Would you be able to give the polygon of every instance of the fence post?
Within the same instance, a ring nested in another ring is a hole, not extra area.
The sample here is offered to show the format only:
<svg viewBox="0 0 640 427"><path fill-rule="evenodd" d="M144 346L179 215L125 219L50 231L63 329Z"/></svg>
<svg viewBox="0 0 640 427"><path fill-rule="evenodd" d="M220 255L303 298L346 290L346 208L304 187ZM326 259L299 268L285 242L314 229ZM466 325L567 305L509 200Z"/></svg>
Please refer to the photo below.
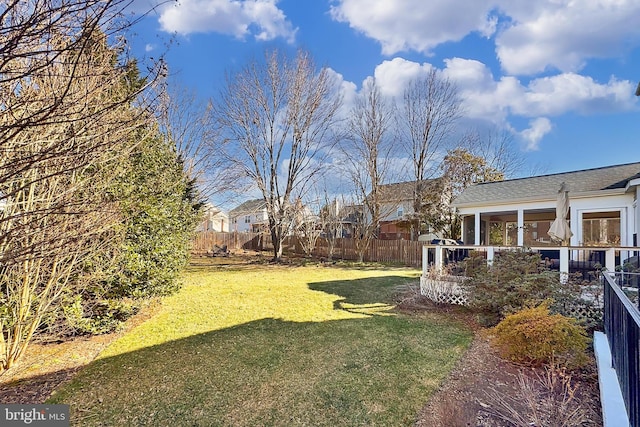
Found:
<svg viewBox="0 0 640 427"><path fill-rule="evenodd" d="M428 273L428 249L426 245L422 245L422 273L423 277L426 277Z"/></svg>
<svg viewBox="0 0 640 427"><path fill-rule="evenodd" d="M559 251L559 261L560 263L559 267L560 277L560 282L563 284L567 283L569 275L569 247L561 247Z"/></svg>
<svg viewBox="0 0 640 427"><path fill-rule="evenodd" d="M443 261L443 254L444 248L438 245L435 249L435 258L434 267L437 273L439 273L442 271Z"/></svg>
<svg viewBox="0 0 640 427"><path fill-rule="evenodd" d="M608 272L615 272L615 250L614 248L610 248L606 250L605 259L605 266Z"/></svg>

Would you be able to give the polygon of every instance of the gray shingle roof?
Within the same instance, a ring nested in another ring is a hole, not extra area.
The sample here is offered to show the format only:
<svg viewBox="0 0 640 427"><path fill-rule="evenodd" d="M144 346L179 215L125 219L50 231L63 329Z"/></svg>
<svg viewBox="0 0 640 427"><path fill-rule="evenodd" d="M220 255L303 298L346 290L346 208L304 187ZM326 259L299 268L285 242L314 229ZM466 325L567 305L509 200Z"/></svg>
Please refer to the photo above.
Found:
<svg viewBox="0 0 640 427"><path fill-rule="evenodd" d="M256 213L262 210L266 205L265 201L262 199L253 199L255 200L250 200L243 203L233 209L229 213L229 217L234 217L240 215Z"/></svg>
<svg viewBox="0 0 640 427"><path fill-rule="evenodd" d="M536 198L545 199L554 199L562 183L565 182L570 193L582 193L606 190L624 189L629 181L640 174L640 162L570 172L493 182L475 184L469 187L454 200L453 206L461 206L479 203L485 204L489 202L505 202Z"/></svg>

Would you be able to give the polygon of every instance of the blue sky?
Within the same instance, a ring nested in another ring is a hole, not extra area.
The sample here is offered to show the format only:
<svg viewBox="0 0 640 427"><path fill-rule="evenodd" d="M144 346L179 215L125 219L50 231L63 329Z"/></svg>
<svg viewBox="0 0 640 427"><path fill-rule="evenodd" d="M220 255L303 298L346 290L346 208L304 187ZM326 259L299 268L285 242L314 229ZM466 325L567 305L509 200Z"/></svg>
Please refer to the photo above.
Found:
<svg viewBox="0 0 640 427"><path fill-rule="evenodd" d="M375 76L384 93L401 96L404 83L433 66L456 84L464 101L466 122L508 131L530 167L541 166L544 173L552 173L640 161L640 102L634 93L640 77L640 2L635 0L364 0L181 0L160 5L139 24L130 39L135 54L152 56L165 53L172 79L196 91L204 100L214 96L224 83L224 76L254 57L259 58L267 48L294 50L301 47L311 52L317 64L329 67L342 77L345 91L358 92L367 76ZM137 0L137 7L141 9L154 4L152 0Z"/></svg>

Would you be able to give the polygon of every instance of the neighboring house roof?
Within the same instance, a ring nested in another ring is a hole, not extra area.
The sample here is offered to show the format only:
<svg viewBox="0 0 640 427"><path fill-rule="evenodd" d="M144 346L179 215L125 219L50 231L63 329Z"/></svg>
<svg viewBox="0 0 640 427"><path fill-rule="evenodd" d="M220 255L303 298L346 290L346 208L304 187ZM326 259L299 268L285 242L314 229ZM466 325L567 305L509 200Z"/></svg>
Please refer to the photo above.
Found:
<svg viewBox="0 0 640 427"><path fill-rule="evenodd" d="M228 215L219 208L214 205L210 203L206 203L204 206L203 211L203 216L210 219L213 218L228 218Z"/></svg>
<svg viewBox="0 0 640 427"><path fill-rule="evenodd" d="M247 214L255 213L261 211L266 208L266 202L262 199L253 199L255 200L250 200L243 203L233 209L229 213L229 217L235 217Z"/></svg>
<svg viewBox="0 0 640 427"><path fill-rule="evenodd" d="M608 192L623 192L630 180L640 175L640 162L632 163L577 171L492 182L474 184L467 188L455 199L453 206L460 207L490 203L503 203L528 200L543 199L555 199L562 183L566 183L570 195Z"/></svg>

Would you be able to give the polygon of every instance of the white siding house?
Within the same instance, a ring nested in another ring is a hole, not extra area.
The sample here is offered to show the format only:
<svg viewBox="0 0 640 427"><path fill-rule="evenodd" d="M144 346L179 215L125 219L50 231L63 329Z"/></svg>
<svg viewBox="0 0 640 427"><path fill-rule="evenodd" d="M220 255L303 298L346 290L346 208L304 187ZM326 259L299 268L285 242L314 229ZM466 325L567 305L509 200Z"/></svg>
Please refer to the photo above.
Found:
<svg viewBox="0 0 640 427"><path fill-rule="evenodd" d="M264 230L268 224L268 220L266 208L266 203L261 199L255 199L244 202L230 211L229 215L230 225L230 231L245 232L258 232Z"/></svg>
<svg viewBox="0 0 640 427"><path fill-rule="evenodd" d="M197 231L206 231L229 232L229 218L227 214L212 204L206 203L204 209L202 222L197 226Z"/></svg>

